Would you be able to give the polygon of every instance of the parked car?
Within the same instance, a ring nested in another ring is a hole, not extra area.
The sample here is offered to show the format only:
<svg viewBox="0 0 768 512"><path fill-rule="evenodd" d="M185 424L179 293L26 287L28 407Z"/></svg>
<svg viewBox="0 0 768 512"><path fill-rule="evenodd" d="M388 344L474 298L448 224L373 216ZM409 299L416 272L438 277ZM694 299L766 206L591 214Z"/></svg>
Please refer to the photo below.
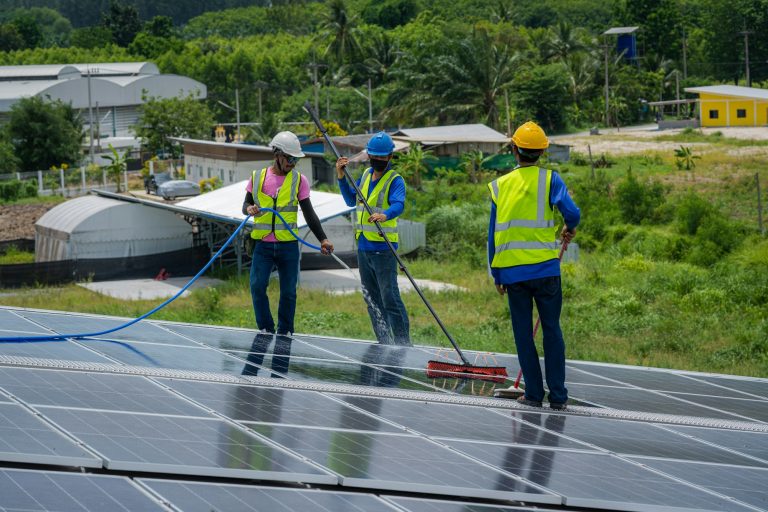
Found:
<svg viewBox="0 0 768 512"><path fill-rule="evenodd" d="M161 184L157 190L157 194L167 200L173 200L178 197L195 196L200 194L200 188L198 184L187 180L172 180Z"/></svg>
<svg viewBox="0 0 768 512"><path fill-rule="evenodd" d="M153 193L158 194L158 187L164 183L172 180L170 173L166 172L159 173L153 174L144 179L144 184L147 195Z"/></svg>

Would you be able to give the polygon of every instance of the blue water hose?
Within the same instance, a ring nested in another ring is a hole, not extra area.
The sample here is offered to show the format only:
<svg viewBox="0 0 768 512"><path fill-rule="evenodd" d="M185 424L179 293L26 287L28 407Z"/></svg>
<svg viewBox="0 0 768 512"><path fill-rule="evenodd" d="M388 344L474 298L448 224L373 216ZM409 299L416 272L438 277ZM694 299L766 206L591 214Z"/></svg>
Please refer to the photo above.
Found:
<svg viewBox="0 0 768 512"><path fill-rule="evenodd" d="M88 339L112 333L127 328L152 315L178 298L204 273L231 243L246 224L251 216L247 216L224 244L202 269L177 293L170 298L146 313L130 321L111 329L90 333L63 334L44 336L0 337L0 343L25 343L44 342L65 341L69 339ZM270 208L261 208L260 212L270 212L276 215L294 237L301 243L320 252L321 247L307 242L292 230L280 213ZM98 339L92 341L101 341L121 344L137 353L134 347L115 340ZM140 353L141 357L149 357Z"/></svg>

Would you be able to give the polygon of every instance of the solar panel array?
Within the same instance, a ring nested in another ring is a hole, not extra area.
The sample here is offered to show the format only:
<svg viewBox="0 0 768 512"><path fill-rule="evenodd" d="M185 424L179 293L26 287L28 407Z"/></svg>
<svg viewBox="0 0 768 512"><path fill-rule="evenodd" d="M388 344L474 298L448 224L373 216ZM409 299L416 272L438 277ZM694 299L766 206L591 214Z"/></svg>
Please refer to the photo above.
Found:
<svg viewBox="0 0 768 512"><path fill-rule="evenodd" d="M101 339L43 343L0 343L0 511L98 510L389 511L409 512L530 510L534 507L627 510L768 510L768 380L636 368L571 361L568 366L568 386L576 404L639 411L631 421L584 413L584 409L563 413L519 407L502 400L473 401L469 396L490 397L494 384L473 380L428 378L424 369L435 350L423 347L397 347L307 335L278 338L256 334L253 330L146 321ZM121 323L115 318L0 307L0 336L98 331ZM506 364L512 377L518 372L514 356L468 354L484 364ZM701 422L650 421L642 412L711 418Z"/></svg>

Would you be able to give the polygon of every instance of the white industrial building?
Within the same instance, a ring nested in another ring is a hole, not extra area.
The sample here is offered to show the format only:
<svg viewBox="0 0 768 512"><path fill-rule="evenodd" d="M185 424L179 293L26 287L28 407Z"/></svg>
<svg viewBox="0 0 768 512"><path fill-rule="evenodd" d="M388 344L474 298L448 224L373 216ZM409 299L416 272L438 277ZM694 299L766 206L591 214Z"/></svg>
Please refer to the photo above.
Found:
<svg viewBox="0 0 768 512"><path fill-rule="evenodd" d="M35 262L92 259L127 258L175 251L191 247L193 242L190 224L173 212L109 198L89 195L67 201L53 208L40 218L35 225Z"/></svg>
<svg viewBox="0 0 768 512"><path fill-rule="evenodd" d="M201 99L207 97L207 87L200 82L184 76L160 73L157 65L147 62L128 63L102 63L59 65L0 66L0 124L6 119L13 105L25 97L41 96L71 104L79 113L88 132L91 115L94 121L94 128L101 137L126 137L133 136L132 128L136 125L139 115L138 109L144 102L142 97L170 98L192 94Z"/></svg>

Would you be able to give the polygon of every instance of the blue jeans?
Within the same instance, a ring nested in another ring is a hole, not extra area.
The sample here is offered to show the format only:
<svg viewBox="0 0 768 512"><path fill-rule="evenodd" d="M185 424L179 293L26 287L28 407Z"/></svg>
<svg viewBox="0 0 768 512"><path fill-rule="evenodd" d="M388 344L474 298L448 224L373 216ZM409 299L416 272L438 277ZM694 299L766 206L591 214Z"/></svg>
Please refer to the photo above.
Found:
<svg viewBox="0 0 768 512"><path fill-rule="evenodd" d="M364 298L366 302L375 335L380 344L411 345L409 330L409 319L404 305L400 296L397 280L397 262L394 254L388 251L358 251L358 262Z"/></svg>
<svg viewBox="0 0 768 512"><path fill-rule="evenodd" d="M549 403L565 403L568 397L565 381L565 345L560 325L560 315L562 307L562 297L561 280L559 276L524 281L505 286L507 292L513 331L519 359L525 382L525 397L531 400L543 401L544 390L539 358L533 339L532 302L535 301L541 321L547 385L549 389Z"/></svg>
<svg viewBox="0 0 768 512"><path fill-rule="evenodd" d="M298 242L259 242L255 244L250 274L250 286L256 321L258 328L271 333L285 334L294 332L294 322L297 294L296 290L299 270L299 251ZM270 309L267 289L272 270L276 265L278 272L280 291L277 332Z"/></svg>

